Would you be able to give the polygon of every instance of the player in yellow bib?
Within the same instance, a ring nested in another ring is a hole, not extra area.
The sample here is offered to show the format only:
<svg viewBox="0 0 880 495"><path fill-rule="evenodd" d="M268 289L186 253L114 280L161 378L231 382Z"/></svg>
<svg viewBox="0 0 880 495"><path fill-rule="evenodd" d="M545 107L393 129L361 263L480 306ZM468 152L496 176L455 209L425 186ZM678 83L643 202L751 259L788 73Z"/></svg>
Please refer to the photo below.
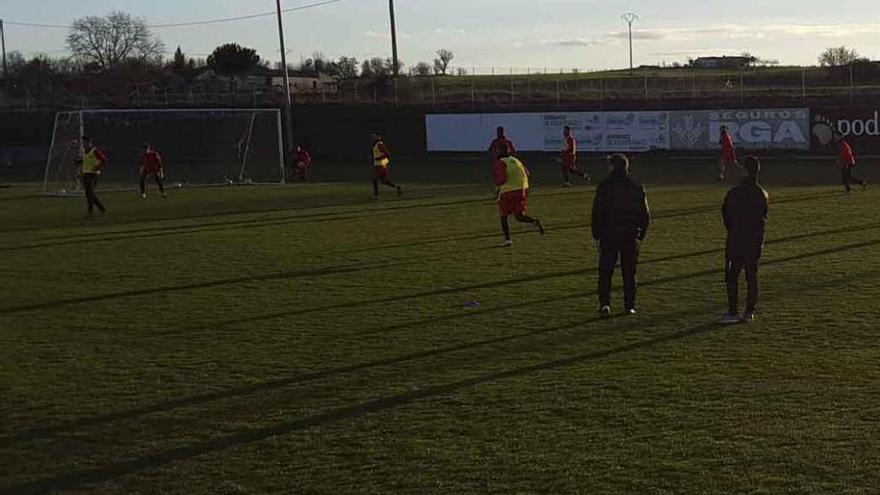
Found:
<svg viewBox="0 0 880 495"><path fill-rule="evenodd" d="M93 210L95 206L102 214L106 213L106 208L97 197L96 190L98 181L98 177L102 172L108 160L105 154L93 144L91 138L84 136L82 138L82 156L78 163L80 169L83 187L87 202L87 212L89 216L93 215Z"/></svg>
<svg viewBox="0 0 880 495"><path fill-rule="evenodd" d="M374 199L379 199L379 183L383 184L396 190L398 197L402 196L403 190L401 186L394 183L390 180L390 153L385 144L381 133L377 131L372 133L372 138L373 142L371 155L373 167L373 177L372 182Z"/></svg>
<svg viewBox="0 0 880 495"><path fill-rule="evenodd" d="M499 149L498 157L495 163L494 176L494 182L499 188L499 197L498 201L501 224L505 247L512 246L508 217L513 215L518 222L534 225L542 236L545 232L545 228L540 220L527 215L527 199L529 187L529 172L520 160L512 156L508 145L501 145Z"/></svg>

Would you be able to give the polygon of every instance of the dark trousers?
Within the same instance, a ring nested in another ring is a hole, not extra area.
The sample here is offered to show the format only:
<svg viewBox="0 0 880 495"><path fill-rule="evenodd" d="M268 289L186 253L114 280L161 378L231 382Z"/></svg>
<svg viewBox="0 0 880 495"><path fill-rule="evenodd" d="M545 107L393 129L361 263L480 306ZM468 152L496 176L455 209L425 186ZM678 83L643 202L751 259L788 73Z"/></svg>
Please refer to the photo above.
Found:
<svg viewBox="0 0 880 495"><path fill-rule="evenodd" d="M105 207L98 198L96 194L96 188L98 180L98 175L94 173L84 173L82 176L82 180L84 191L87 201L87 210L89 214L93 213L94 207L97 207L102 213L105 212Z"/></svg>
<svg viewBox="0 0 880 495"><path fill-rule="evenodd" d="M612 278L616 264L620 261L621 270L624 288L624 300L626 309L634 309L637 289L637 279L636 275L641 243L637 238L610 238L599 240L600 255L599 264L599 294L600 306L610 306L611 300L611 294Z"/></svg>
<svg viewBox="0 0 880 495"><path fill-rule="evenodd" d="M162 195L166 194L165 193L162 177L158 174L142 174L140 180L140 192L143 196L146 190L146 179L149 175L153 176L158 187Z"/></svg>
<svg viewBox="0 0 880 495"><path fill-rule="evenodd" d="M856 184L862 186L866 183L862 180L854 176L854 168L844 167L842 171L842 181L845 188L847 192L851 191L851 185Z"/></svg>
<svg viewBox="0 0 880 495"><path fill-rule="evenodd" d="M737 314L738 310L739 286L739 279L742 272L745 270L748 287L748 292L746 308L746 312L751 312L755 311L757 307L759 291L758 284L758 267L760 254L752 254L740 255L728 253L726 261L726 283L729 307L728 308L729 314Z"/></svg>

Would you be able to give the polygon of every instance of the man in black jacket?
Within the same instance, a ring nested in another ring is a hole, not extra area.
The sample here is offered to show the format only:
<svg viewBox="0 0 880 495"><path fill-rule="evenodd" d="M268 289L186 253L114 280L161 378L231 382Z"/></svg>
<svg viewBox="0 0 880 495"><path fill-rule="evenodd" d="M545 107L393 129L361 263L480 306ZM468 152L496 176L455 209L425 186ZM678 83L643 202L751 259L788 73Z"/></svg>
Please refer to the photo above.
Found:
<svg viewBox="0 0 880 495"><path fill-rule="evenodd" d="M635 304L637 283L636 274L641 242L645 239L650 222L650 214L645 189L630 177L628 160L622 153L607 157L611 175L598 186L592 210L592 234L599 244L600 257L599 264L599 286L600 316L611 317L611 280L616 263L620 260L624 286L625 312L629 315L636 315Z"/></svg>
<svg viewBox="0 0 880 495"><path fill-rule="evenodd" d="M758 264L762 253L769 205L767 192L758 184L760 169L760 161L755 157L751 156L744 159L742 165L746 175L739 185L730 190L726 196L722 211L724 223L727 231L726 252L726 283L729 307L727 313L720 318L719 323L730 324L745 322L750 323L754 321L758 298ZM738 316L738 300L739 278L744 268L748 284L748 298L743 317Z"/></svg>

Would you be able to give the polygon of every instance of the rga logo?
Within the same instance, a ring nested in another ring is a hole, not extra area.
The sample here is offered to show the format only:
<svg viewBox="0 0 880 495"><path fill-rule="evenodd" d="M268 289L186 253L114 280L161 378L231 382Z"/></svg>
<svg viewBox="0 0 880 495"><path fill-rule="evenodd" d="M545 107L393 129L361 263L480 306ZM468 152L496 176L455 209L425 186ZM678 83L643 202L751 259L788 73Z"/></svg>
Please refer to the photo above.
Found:
<svg viewBox="0 0 880 495"><path fill-rule="evenodd" d="M683 122L675 124L672 131L680 140L683 144L685 149L695 149L700 139L703 135L704 131L703 127L695 122L694 116L688 115L684 117Z"/></svg>
<svg viewBox="0 0 880 495"><path fill-rule="evenodd" d="M808 140L805 134L807 130L809 113L808 109L774 109L754 110L735 110L713 111L709 112L709 139L711 143L717 143L720 139L720 127L725 126L735 141L748 145L787 145L773 147L788 148L792 144L806 144Z"/></svg>

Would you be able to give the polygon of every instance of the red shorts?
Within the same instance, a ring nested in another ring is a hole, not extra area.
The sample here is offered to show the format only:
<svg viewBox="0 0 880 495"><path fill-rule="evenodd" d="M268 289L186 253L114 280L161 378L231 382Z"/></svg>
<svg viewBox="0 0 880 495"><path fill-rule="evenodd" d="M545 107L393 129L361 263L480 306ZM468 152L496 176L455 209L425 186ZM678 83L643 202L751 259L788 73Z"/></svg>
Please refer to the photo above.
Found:
<svg viewBox="0 0 880 495"><path fill-rule="evenodd" d="M498 200L499 212L501 217L506 217L512 215L525 213L527 209L527 190L519 190L503 193Z"/></svg>
<svg viewBox="0 0 880 495"><path fill-rule="evenodd" d="M562 162L563 160L563 166L569 170L573 170L577 168L577 158L574 156L564 156Z"/></svg>
<svg viewBox="0 0 880 495"><path fill-rule="evenodd" d="M373 170L373 174L375 179L388 179L390 174L388 167L374 166Z"/></svg>
<svg viewBox="0 0 880 495"><path fill-rule="evenodd" d="M737 160L736 154L734 150L722 150L721 156L721 160L727 163L731 164L736 162Z"/></svg>

